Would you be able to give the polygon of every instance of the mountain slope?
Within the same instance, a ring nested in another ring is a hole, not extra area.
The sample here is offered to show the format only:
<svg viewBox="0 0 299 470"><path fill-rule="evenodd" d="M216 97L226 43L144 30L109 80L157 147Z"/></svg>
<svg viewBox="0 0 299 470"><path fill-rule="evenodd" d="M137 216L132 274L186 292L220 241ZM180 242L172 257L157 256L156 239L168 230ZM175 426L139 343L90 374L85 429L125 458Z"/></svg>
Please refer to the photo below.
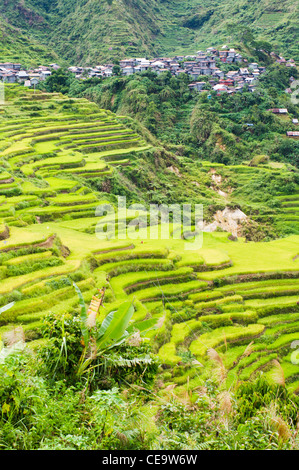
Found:
<svg viewBox="0 0 299 470"><path fill-rule="evenodd" d="M8 23L0 17L0 61L3 62L9 61L20 62L24 65L35 63L48 63L55 62L59 59L56 53L45 45L31 37L26 33Z"/></svg>
<svg viewBox="0 0 299 470"><path fill-rule="evenodd" d="M194 52L201 48L237 42L240 35L229 26L251 27L254 33L274 42L279 50L296 59L296 36L298 32L297 13L297 4L289 0L253 0L249 3L244 0L189 0L185 1L173 0L153 0L149 3L145 0L75 0L6 0L0 7L0 19L20 29L28 36L48 46L70 62L89 64L104 60L128 56L149 55L168 55Z"/></svg>

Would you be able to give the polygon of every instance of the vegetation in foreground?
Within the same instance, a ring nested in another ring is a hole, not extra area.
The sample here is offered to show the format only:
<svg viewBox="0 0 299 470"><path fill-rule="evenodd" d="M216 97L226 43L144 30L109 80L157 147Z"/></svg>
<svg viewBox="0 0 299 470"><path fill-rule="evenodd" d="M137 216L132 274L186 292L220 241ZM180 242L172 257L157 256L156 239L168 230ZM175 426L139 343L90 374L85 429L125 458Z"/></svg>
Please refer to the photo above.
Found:
<svg viewBox="0 0 299 470"><path fill-rule="evenodd" d="M133 312L133 304L127 302L105 319L101 325L97 323L97 316L103 302L95 296L87 312L80 290L74 285L78 293L81 306L81 314L51 315L44 321L43 334L48 340L46 345L33 350L25 346L22 329L15 329L8 344L0 351L0 404L1 408L0 427L0 449L5 450L114 450L118 449L135 450L216 450L299 449L298 410L299 398L289 393L281 381L282 375L278 367L277 384L269 385L261 375L255 382L239 384L228 390L223 386L225 375L222 360L214 348L208 351L215 364L214 372L201 387L187 389L185 395L179 399L173 393L173 386L162 391L155 379L158 370L161 366L150 350L150 345L139 335L153 326L147 320L130 331L126 331Z"/></svg>

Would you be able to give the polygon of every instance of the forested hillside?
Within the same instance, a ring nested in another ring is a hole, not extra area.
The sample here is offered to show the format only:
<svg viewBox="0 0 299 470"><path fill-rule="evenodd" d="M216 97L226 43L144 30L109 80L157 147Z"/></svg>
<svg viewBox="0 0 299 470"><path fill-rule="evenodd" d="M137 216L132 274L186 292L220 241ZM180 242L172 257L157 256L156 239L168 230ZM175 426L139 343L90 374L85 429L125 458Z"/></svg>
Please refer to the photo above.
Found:
<svg viewBox="0 0 299 470"><path fill-rule="evenodd" d="M290 57L296 58L297 54L295 37L298 26L296 19L298 15L297 4L289 0L280 1L256 0L249 3L244 0L233 1L215 0L211 1L205 0L154 0L150 2L143 0L79 0L75 2L71 0L7 0L0 5L0 14L2 24L6 22L17 28L31 40L34 38L54 51L62 58L74 63L92 64L103 60L142 55L152 56L191 53L206 47L238 42L249 26L255 34L273 42L273 46ZM17 43L12 43L10 49L16 57L23 58L21 51ZM2 33L6 35L7 26L1 26ZM8 55L1 50L0 60Z"/></svg>
<svg viewBox="0 0 299 470"><path fill-rule="evenodd" d="M276 162L284 162L298 166L298 140L288 138L285 132L298 129L291 119L298 117L298 105L294 104L285 90L290 84L290 77L298 77L297 69L273 64L267 68L267 72L262 76L255 92L251 92L245 87L242 93L229 94L225 93L219 96L209 83L208 77L202 77L206 81L205 92L200 93L192 92L188 86L190 80L185 73L175 78L169 71L158 75L150 71L125 77L118 76L102 81L95 79L83 81L70 78L67 89L70 96L88 98L103 107L119 114L132 116L137 122L141 123L155 135L170 150L187 155L205 158L218 163L239 163L245 160L249 161L256 155L266 155ZM271 108L287 108L288 116L273 115Z"/></svg>
<svg viewBox="0 0 299 470"><path fill-rule="evenodd" d="M21 62L24 64L51 63L59 60L57 54L46 45L44 45L38 40L31 37L26 30L22 30L9 23L0 15L0 60L4 62L6 61Z"/></svg>

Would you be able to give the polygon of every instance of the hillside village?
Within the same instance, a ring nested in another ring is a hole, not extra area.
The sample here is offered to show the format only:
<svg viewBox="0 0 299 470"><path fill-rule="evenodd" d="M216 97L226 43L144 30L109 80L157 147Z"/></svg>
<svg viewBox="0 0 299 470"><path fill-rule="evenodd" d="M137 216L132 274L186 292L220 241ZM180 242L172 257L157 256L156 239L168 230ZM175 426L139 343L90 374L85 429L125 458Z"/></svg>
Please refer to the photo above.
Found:
<svg viewBox="0 0 299 470"><path fill-rule="evenodd" d="M266 71L266 67L254 63L250 63L239 53L234 49L229 49L224 45L221 50L209 48L204 52L199 50L195 56L176 56L172 58L156 58L151 60L144 58L132 58L120 60L117 69L119 75L127 76L132 74L151 70L159 74L168 71L175 76L185 72L193 82L189 84L189 88L198 92L204 91L207 82L198 80L202 76L211 77L208 82L217 94L225 93L232 94L241 91L246 85L249 91L255 91L260 75ZM54 63L47 66L42 65L36 68L25 70L20 63L0 63L0 80L9 83L21 82L27 87L33 87L50 76L53 70L57 70L60 66ZM95 77L102 79L109 78L115 74L115 64L110 63L91 67L72 66L67 69L78 79L82 80ZM297 67L293 59L287 60L280 56L273 55L277 63L283 64L287 67ZM222 64L241 64L239 69L226 72L220 69ZM290 88L285 91L290 92Z"/></svg>

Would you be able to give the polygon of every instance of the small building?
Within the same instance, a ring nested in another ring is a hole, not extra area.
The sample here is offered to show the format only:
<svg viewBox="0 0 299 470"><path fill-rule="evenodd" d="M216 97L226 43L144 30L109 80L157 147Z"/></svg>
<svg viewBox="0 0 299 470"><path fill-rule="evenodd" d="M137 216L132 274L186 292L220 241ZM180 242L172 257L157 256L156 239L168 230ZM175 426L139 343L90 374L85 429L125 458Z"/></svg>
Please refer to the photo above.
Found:
<svg viewBox="0 0 299 470"><path fill-rule="evenodd" d="M221 79L219 80L219 84L227 86L232 86L234 85L234 81L232 79L226 78L228 79Z"/></svg>
<svg viewBox="0 0 299 470"><path fill-rule="evenodd" d="M267 110L270 111L274 114L280 114L284 115L288 114L288 110L285 108L275 108Z"/></svg>
<svg viewBox="0 0 299 470"><path fill-rule="evenodd" d="M222 58L226 58L228 54L229 51L227 50L221 50L220 52L219 50L219 55L220 59Z"/></svg>
<svg viewBox="0 0 299 470"><path fill-rule="evenodd" d="M47 71L50 69L48 67L44 66L39 66L37 70L40 72L43 71Z"/></svg>
<svg viewBox="0 0 299 470"><path fill-rule="evenodd" d="M159 69L156 71L157 75L159 75L166 72L169 72L169 70L165 68L161 68L163 69Z"/></svg>
<svg viewBox="0 0 299 470"><path fill-rule="evenodd" d="M122 59L124 60L120 60L119 64L121 68L130 67L134 67L136 63L135 59Z"/></svg>
<svg viewBox="0 0 299 470"><path fill-rule="evenodd" d="M175 62L170 62L169 66L172 70L177 71L180 67L179 63Z"/></svg>
<svg viewBox="0 0 299 470"><path fill-rule="evenodd" d="M213 87L214 92L215 91L216 91L218 96L222 93L226 93L228 92L228 88L227 86L220 84L218 84Z"/></svg>
<svg viewBox="0 0 299 470"><path fill-rule="evenodd" d="M82 73L83 70L82 67L72 66L68 68L69 72L76 74L81 73Z"/></svg>
<svg viewBox="0 0 299 470"><path fill-rule="evenodd" d="M197 91L202 91L203 88L206 84L206 82L195 82L188 85L188 86L191 91L193 89Z"/></svg>
<svg viewBox="0 0 299 470"><path fill-rule="evenodd" d="M224 72L219 69L215 68L217 69L215 69L212 71L212 75L216 77L216 78L218 77L220 79L224 78L225 75Z"/></svg>
<svg viewBox="0 0 299 470"><path fill-rule="evenodd" d="M127 66L123 68L122 71L123 75L127 76L130 75L134 74L135 71L133 66Z"/></svg>
<svg viewBox="0 0 299 470"><path fill-rule="evenodd" d="M61 67L57 64L55 63L48 65L55 70L57 70Z"/></svg>
<svg viewBox="0 0 299 470"><path fill-rule="evenodd" d="M49 71L45 70L41 72L40 75L40 80L44 81L45 80L51 75L51 71Z"/></svg>
<svg viewBox="0 0 299 470"><path fill-rule="evenodd" d="M239 72L237 71L231 71L227 72L226 76L229 78L237 77L239 74Z"/></svg>
<svg viewBox="0 0 299 470"><path fill-rule="evenodd" d="M242 55L237 53L235 56L235 62L242 62L243 58L242 59Z"/></svg>
<svg viewBox="0 0 299 470"><path fill-rule="evenodd" d="M239 73L242 75L249 75L249 72L247 68L240 68Z"/></svg>
<svg viewBox="0 0 299 470"><path fill-rule="evenodd" d="M209 76L213 74L213 69L212 69L208 66L203 66L201 67L200 68L200 74L202 75Z"/></svg>
<svg viewBox="0 0 299 470"><path fill-rule="evenodd" d="M111 77L113 75L112 68L108 67L106 67L103 71L103 76L107 77Z"/></svg>
<svg viewBox="0 0 299 470"><path fill-rule="evenodd" d="M6 83L16 83L17 80L16 75L10 72L6 73L3 73L2 76L2 81Z"/></svg>
<svg viewBox="0 0 299 470"><path fill-rule="evenodd" d="M289 131L286 133L287 137L295 138L299 138L299 131Z"/></svg>
<svg viewBox="0 0 299 470"><path fill-rule="evenodd" d="M29 79L29 76L27 72L25 71L20 71L17 73L17 77L19 81L24 81Z"/></svg>
<svg viewBox="0 0 299 470"><path fill-rule="evenodd" d="M258 64L256 63L250 63L248 66L248 68L253 70L258 68Z"/></svg>
<svg viewBox="0 0 299 470"><path fill-rule="evenodd" d="M296 65L294 61L292 60L294 59L290 59L285 65L287 66L285 67L296 67Z"/></svg>
<svg viewBox="0 0 299 470"><path fill-rule="evenodd" d="M161 61L157 60L153 62L150 65L151 68L156 69L164 68L165 67L165 63Z"/></svg>

